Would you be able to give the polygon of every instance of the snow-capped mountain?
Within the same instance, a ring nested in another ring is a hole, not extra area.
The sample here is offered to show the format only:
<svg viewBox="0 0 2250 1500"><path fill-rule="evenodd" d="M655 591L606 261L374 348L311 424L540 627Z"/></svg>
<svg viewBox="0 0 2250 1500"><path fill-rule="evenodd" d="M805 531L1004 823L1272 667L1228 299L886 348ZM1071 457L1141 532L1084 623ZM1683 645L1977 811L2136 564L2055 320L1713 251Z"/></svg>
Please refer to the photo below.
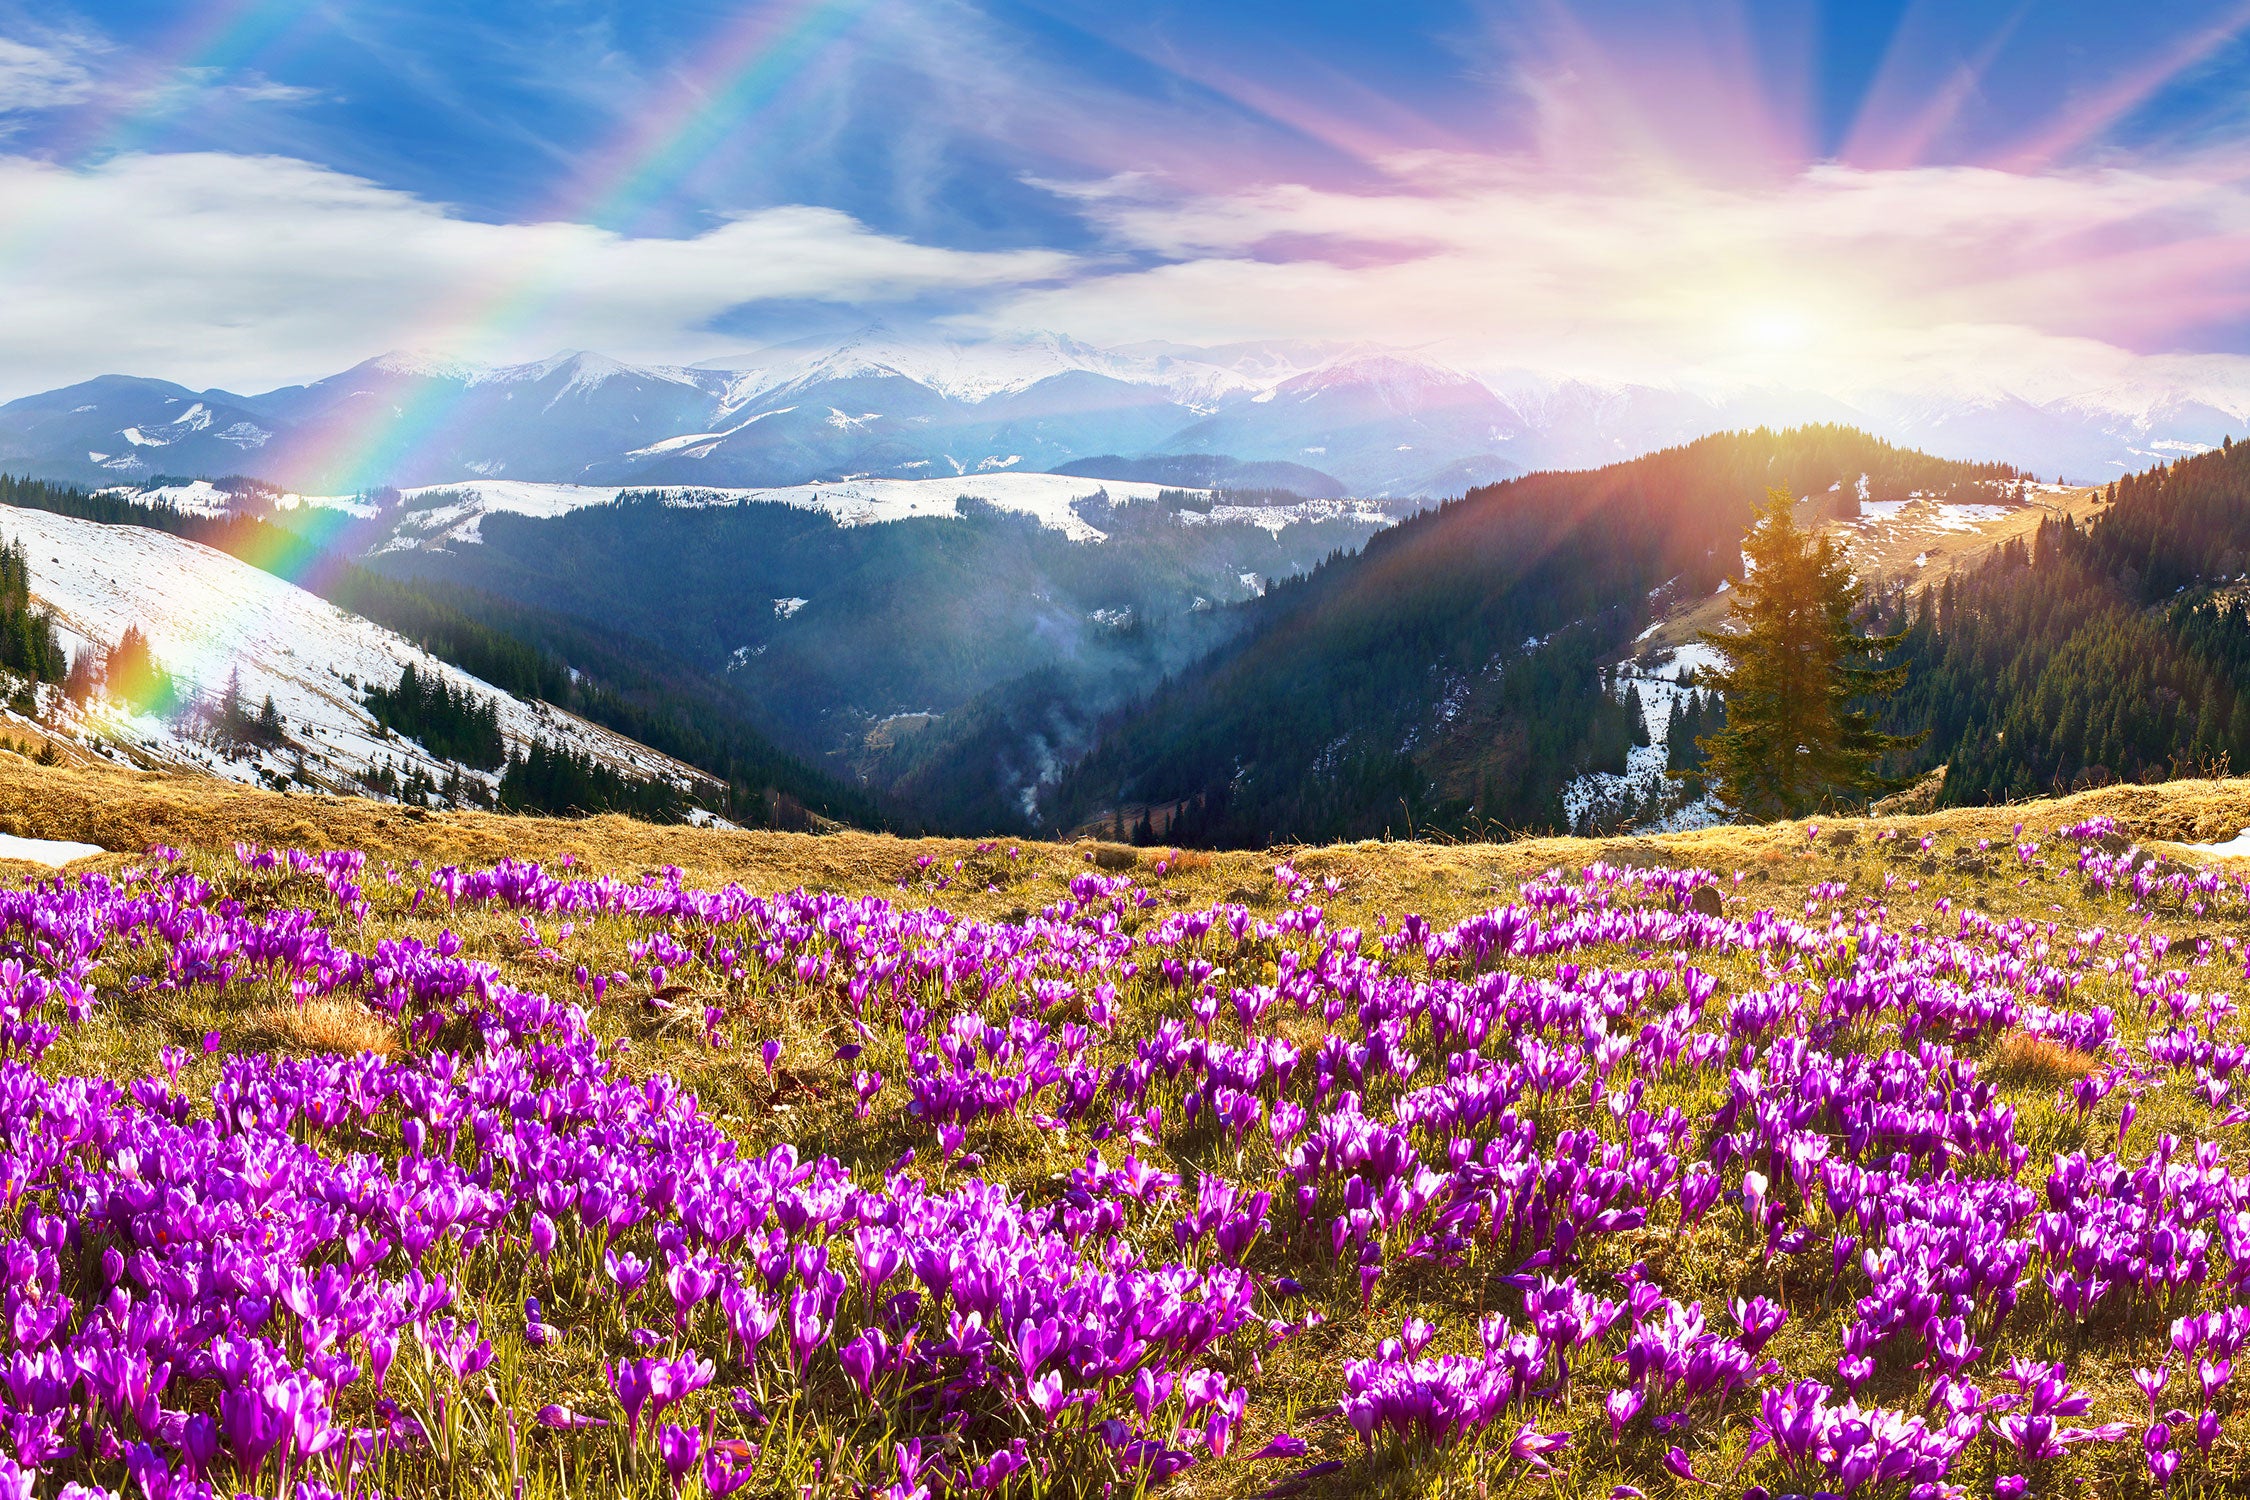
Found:
<svg viewBox="0 0 2250 1500"><path fill-rule="evenodd" d="M265 448L282 425L244 398L217 391L196 392L166 381L107 375L81 384L23 398L0 407L0 470L102 482L137 479L153 473L221 476L266 467Z"/></svg>
<svg viewBox="0 0 2250 1500"><path fill-rule="evenodd" d="M434 658L415 644L269 573L208 547L155 530L99 524L36 509L0 510L0 537L25 547L35 603L51 610L67 651L105 651L134 626L147 638L155 661L191 699L216 705L233 678L251 710L271 698L284 724L284 744L232 748L195 732L193 715L142 716L101 698L82 711L46 688L49 723L89 750L145 765L197 770L244 782L295 783L329 789L362 789L376 769L387 766L402 782L418 772L441 785L454 777L494 786L498 773L458 767L402 737L384 734L363 702L369 689L393 687L409 663L423 676L496 703L503 740L520 751L538 740L563 744L635 779L665 778L693 794L708 778L648 748L547 704L518 699Z"/></svg>
<svg viewBox="0 0 2250 1500"><path fill-rule="evenodd" d="M93 484L244 473L312 494L490 479L591 485L773 488L858 479L911 479L1104 467L1118 475L1189 458L1213 471L1287 463L1305 472L1300 492L1431 499L1528 469L1588 467L1728 429L1832 420L1947 457L2009 460L2042 475L2093 482L2215 444L2250 423L2250 393L2227 371L2182 361L2133 382L2092 389L2020 391L1944 371L1916 390L1700 389L1684 385L1597 383L1520 370L1467 371L1420 353L1368 344L1255 342L1205 347L1151 342L1100 348L1055 332L963 340L871 326L841 340L796 340L689 367L630 365L584 351L506 367L395 353L310 384L248 396L115 375L0 405L0 470Z"/></svg>

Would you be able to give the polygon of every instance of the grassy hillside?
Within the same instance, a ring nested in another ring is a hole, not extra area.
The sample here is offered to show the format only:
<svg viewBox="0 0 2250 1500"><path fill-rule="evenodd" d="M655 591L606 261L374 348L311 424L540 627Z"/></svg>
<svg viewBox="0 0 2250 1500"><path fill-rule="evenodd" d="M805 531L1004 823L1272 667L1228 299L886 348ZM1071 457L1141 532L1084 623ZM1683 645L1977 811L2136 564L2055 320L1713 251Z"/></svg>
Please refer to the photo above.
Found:
<svg viewBox="0 0 2250 1500"><path fill-rule="evenodd" d="M1848 1490L1845 1385L1927 1484L2147 1494L2150 1451L2207 1494L2250 1483L2227 1368L2235 1324L2173 1324L2228 1305L2250 1264L2231 1083L2244 887L2161 842L2230 837L2250 820L2250 782L2179 783L1973 812L1590 843L1370 844L1226 854L753 833L439 814L0 758L0 832L91 840L116 851L0 907L37 984L10 977L10 1194L77 1228L24 1241L23 1308L70 1288L59 1322L17 1313L18 1341L91 1352L112 1338L105 1297L139 1296L173 1375L147 1425L88 1386L49 1405L107 1443L30 1462L51 1476L122 1487L129 1458L264 1492L282 1471L341 1484L329 1434L376 1424L362 1481L444 1495L671 1493L801 1494L938 1493L1418 1494L1537 1487L1570 1498L1679 1490L1678 1467L1725 1492ZM247 1249L228 1211L249 1160L268 1233ZM195 1277L222 1263L298 1288L276 1303ZM301 1435L261 1449L255 1417L295 1390ZM2170 1368L2154 1443L2132 1370ZM2053 1452L2004 1395L2063 1410ZM234 842L365 854L271 861ZM342 1330L299 1277L326 1264ZM380 1394L366 1371L380 1335L398 1342ZM451 1306L400 1307L442 1273ZM148 1184L210 1204L179 1219Z"/></svg>

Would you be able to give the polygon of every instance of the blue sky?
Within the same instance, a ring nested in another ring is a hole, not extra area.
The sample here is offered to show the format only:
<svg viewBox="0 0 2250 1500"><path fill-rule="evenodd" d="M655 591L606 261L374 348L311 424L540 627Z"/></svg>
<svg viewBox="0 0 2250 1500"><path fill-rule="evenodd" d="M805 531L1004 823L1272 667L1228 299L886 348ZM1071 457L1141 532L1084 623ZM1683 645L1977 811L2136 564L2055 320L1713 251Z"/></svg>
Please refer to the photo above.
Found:
<svg viewBox="0 0 2250 1500"><path fill-rule="evenodd" d="M1095 339L1357 338L1427 347L1479 368L1527 364L1643 378L1777 379L1787 363L1927 378L2023 383L2059 366L2085 383L2140 378L2146 361L2250 351L2244 168L2250 5L2164 0L2141 4L1914 3L1097 3L1093 0L792 0L782 4L232 0L195 4L0 2L0 193L20 210L0 236L0 285L33 314L0 327L0 394L119 368L242 385L305 378L401 343L497 359L583 342L635 359L681 359L875 316L975 333L1040 323Z"/></svg>

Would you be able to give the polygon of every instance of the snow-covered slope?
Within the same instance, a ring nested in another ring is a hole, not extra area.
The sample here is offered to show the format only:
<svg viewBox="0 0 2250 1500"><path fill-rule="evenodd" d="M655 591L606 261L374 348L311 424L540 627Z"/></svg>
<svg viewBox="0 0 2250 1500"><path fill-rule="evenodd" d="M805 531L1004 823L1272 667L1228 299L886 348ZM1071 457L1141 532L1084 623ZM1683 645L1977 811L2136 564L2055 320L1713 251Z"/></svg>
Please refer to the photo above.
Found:
<svg viewBox="0 0 2250 1500"><path fill-rule="evenodd" d="M1106 535L1083 519L1074 508L1083 501L1153 502L1165 487L1152 483L1099 480L1052 474L1003 472L938 479L860 479L788 487L719 489L672 487L566 485L508 481L478 481L404 491L406 507L383 550L476 543L483 517L497 512L547 519L615 501L621 494L659 494L670 504L684 506L778 504L823 511L847 527L922 517L957 518L964 498L1023 515L1078 542L1101 542ZM1315 518L1312 509L1276 509L1268 526Z"/></svg>
<svg viewBox="0 0 2250 1500"><path fill-rule="evenodd" d="M402 738L386 738L360 701L367 688L394 686L405 666L497 702L502 736L515 748L539 739L565 744L637 779L663 777L685 787L701 780L695 772L639 744L544 704L520 701L443 662L395 634L224 553L151 529L108 526L31 509L0 508L0 536L25 546L35 600L53 611L67 649L105 650L134 625L147 637L159 666L199 699L215 703L234 673L252 709L270 693L292 743L286 750L231 755L179 725L99 701L82 713L62 705L57 711L70 737L152 764L201 769L235 780L253 782L291 776L302 753L305 774L318 786L338 790L357 787L361 774L386 763L403 778L419 769L441 783L457 769ZM461 771L490 785L495 774Z"/></svg>

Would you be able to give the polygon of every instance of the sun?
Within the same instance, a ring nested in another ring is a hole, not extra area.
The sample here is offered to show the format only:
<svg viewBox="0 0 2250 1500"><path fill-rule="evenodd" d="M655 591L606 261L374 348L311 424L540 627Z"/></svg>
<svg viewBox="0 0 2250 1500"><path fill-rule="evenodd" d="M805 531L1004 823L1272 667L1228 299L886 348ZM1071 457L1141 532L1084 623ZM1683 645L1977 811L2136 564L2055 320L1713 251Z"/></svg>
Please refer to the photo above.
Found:
<svg viewBox="0 0 2250 1500"><path fill-rule="evenodd" d="M1765 353L1793 353L1808 347L1813 337L1814 322L1799 310L1783 306L1767 306L1750 310L1739 322L1739 337L1746 348Z"/></svg>

